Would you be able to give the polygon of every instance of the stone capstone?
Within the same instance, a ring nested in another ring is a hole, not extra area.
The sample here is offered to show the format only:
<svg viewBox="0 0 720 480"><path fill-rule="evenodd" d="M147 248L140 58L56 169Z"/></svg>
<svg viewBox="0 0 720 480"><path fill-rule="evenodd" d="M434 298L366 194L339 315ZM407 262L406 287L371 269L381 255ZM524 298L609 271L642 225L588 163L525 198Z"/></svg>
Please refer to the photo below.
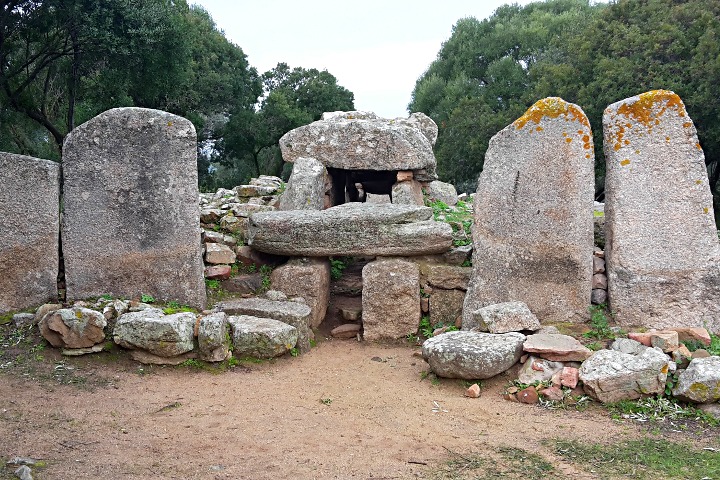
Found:
<svg viewBox="0 0 720 480"><path fill-rule="evenodd" d="M362 298L362 303L364 338L371 341L399 339L417 331L420 318L420 296L419 269L416 264L405 260L395 259L382 259L368 263L362 270L363 285Z"/></svg>
<svg viewBox="0 0 720 480"><path fill-rule="evenodd" d="M113 333L115 343L125 348L133 350L140 349L161 357L174 357L192 351L194 347L194 332L196 320L195 314L187 312L165 315L160 309L150 308L137 312L132 312L121 315L117 320Z"/></svg>
<svg viewBox="0 0 720 480"><path fill-rule="evenodd" d="M541 321L580 321L584 319L590 302L593 252L592 223L594 164L592 134L587 117L579 107L555 97L540 100L521 117L490 139L474 202L472 278L465 301L463 321L469 320L475 311L484 306L512 301L523 301Z"/></svg>
<svg viewBox="0 0 720 480"><path fill-rule="evenodd" d="M692 360L686 370L679 375L677 383L672 391L673 395L681 400L697 403L712 403L720 401L720 356L711 356L706 358L697 358Z"/></svg>
<svg viewBox="0 0 720 480"><path fill-rule="evenodd" d="M230 339L226 314L223 312L217 312L207 315L201 316L199 320L198 334L199 356L201 360L212 362L222 362L230 356Z"/></svg>
<svg viewBox="0 0 720 480"><path fill-rule="evenodd" d="M40 331L44 338L54 347L71 349L88 348L104 341L105 337L104 329L107 324L105 317L99 312L81 307L74 307L66 309L61 309L46 315L39 323Z"/></svg>
<svg viewBox="0 0 720 480"><path fill-rule="evenodd" d="M298 302L268 299L255 297L224 301L217 304L215 310L222 311L229 315L268 318L293 326L295 339L290 348L297 346L301 352L308 352L311 347L310 343L314 338L314 334L311 328L312 316L311 309L308 305Z"/></svg>
<svg viewBox="0 0 720 480"><path fill-rule="evenodd" d="M579 378L584 384L584 389L586 393L595 399L603 403L612 403L624 400L632 400L664 392L669 366L669 359L661 350L654 348L647 348L637 355L632 355L613 350L599 350L582 363L579 374Z"/></svg>
<svg viewBox="0 0 720 480"><path fill-rule="evenodd" d="M322 210L324 205L325 185L328 175L327 171L323 164L313 158L299 157L295 162L285 190L280 198L279 210Z"/></svg>
<svg viewBox="0 0 720 480"><path fill-rule="evenodd" d="M196 133L192 123L184 118L161 111L132 107L109 110L80 125L67 135L63 148L64 207L62 237L68 298L87 298L110 294L115 297L138 298L143 294L204 309L206 300L200 234Z"/></svg>
<svg viewBox="0 0 720 480"><path fill-rule="evenodd" d="M320 120L287 132L279 141L281 151L284 160L291 163L302 157L311 157L316 159L326 167L348 170L374 170L378 171L397 170L435 169L436 163L432 148L432 144L418 124L380 118L374 115L365 115L354 112L335 112Z"/></svg>
<svg viewBox="0 0 720 480"><path fill-rule="evenodd" d="M606 253L609 295L615 318L621 326L638 325L660 329L670 327L700 327L706 324L711 331L720 331L720 251L713 211L713 203L704 156L695 127L681 99L671 91L655 90L607 106L603 116L607 175L605 212L607 243Z"/></svg>
<svg viewBox="0 0 720 480"><path fill-rule="evenodd" d="M60 168L58 163L10 153L0 153L0 273L0 314L23 309L57 299L58 252L59 230L59 196Z"/></svg>
<svg viewBox="0 0 720 480"><path fill-rule="evenodd" d="M524 335L518 333L494 334L464 331L452 331L430 338L423 343L422 351L423 357L429 364L432 371L439 376L449 378L458 378L471 380L490 378L509 369L519 360L522 353L522 345L525 339Z"/></svg>
<svg viewBox="0 0 720 480"><path fill-rule="evenodd" d="M540 323L537 318L523 302L508 302L504 303L491 305L478 309L472 316L473 324L469 325L463 324L463 330L475 329L492 333L505 333L513 331L530 330L534 331L540 329Z"/></svg>
<svg viewBox="0 0 720 480"><path fill-rule="evenodd" d="M523 346L524 351L528 352L549 360L563 362L571 361L582 362L591 356L593 352L583 345L575 338L567 335L557 334L547 334L541 333L528 336Z"/></svg>
<svg viewBox="0 0 720 480"><path fill-rule="evenodd" d="M248 243L254 249L272 254L298 256L406 256L441 253L450 249L452 242L452 229L448 224L432 220L432 209L424 206L394 205L371 205L354 202L319 211L283 211L253 214L250 220L248 236Z"/></svg>
<svg viewBox="0 0 720 480"><path fill-rule="evenodd" d="M289 297L303 297L312 310L310 328L317 328L325 317L330 297L330 264L328 258L297 258L289 261L285 264L274 269L270 275L272 288L281 291Z"/></svg>
<svg viewBox="0 0 720 480"><path fill-rule="evenodd" d="M258 358L272 358L283 355L295 347L298 340L298 334L296 328L286 323L271 319L244 315L228 316L228 322L231 326L233 338L233 356L238 357L248 356Z"/></svg>

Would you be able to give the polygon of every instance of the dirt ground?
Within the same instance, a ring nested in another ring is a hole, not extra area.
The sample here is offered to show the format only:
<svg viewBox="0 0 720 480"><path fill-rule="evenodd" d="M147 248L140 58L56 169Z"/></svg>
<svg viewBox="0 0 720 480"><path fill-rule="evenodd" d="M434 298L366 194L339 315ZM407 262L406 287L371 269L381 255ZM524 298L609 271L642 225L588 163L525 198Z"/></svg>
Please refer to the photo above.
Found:
<svg viewBox="0 0 720 480"><path fill-rule="evenodd" d="M611 420L606 410L594 407L582 413L573 410L557 412L503 400L501 394L513 371L484 383L481 399L465 398L465 386L458 380L431 381L423 378L427 365L412 346L381 346L360 342L322 339L309 354L259 363L245 363L218 373L189 367L142 366L128 359L122 352L102 353L91 357L62 358L55 349L42 352L41 368L0 373L0 453L4 462L16 456L43 459L48 465L34 471L35 479L218 479L337 478L382 479L433 478L434 469L459 455L481 453L502 445L519 447L547 458L562 477L592 478L553 454L552 445L543 445L543 440L558 438L587 440L632 438L639 433L636 426ZM3 470L0 478L13 478L11 469Z"/></svg>

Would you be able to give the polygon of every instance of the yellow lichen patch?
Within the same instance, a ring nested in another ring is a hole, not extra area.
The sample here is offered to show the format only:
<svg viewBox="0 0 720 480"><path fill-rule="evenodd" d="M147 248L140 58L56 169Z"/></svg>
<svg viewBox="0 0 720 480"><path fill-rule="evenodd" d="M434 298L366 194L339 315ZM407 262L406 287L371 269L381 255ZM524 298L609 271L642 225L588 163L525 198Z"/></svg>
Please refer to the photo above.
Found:
<svg viewBox="0 0 720 480"><path fill-rule="evenodd" d="M692 122L685 122L684 124L683 122L683 127L686 128L688 128L692 126L693 125Z"/></svg>
<svg viewBox="0 0 720 480"><path fill-rule="evenodd" d="M709 209L708 207L704 207L703 209L704 213L705 214L709 213Z"/></svg>
<svg viewBox="0 0 720 480"><path fill-rule="evenodd" d="M572 141L572 139L571 138L567 138L565 139L566 143L571 143Z"/></svg>
<svg viewBox="0 0 720 480"><path fill-rule="evenodd" d="M613 148L614 148L615 152L616 151L620 150L621 146L621 144L620 143L616 143Z"/></svg>
<svg viewBox="0 0 720 480"><path fill-rule="evenodd" d="M666 136L665 139L666 142L670 142L670 137L668 136Z"/></svg>
<svg viewBox="0 0 720 480"><path fill-rule="evenodd" d="M172 121L168 121L167 124L168 128L169 127L173 125L173 122Z"/></svg>
<svg viewBox="0 0 720 480"><path fill-rule="evenodd" d="M576 132L580 135L583 135L584 133L584 131L583 130L579 130Z"/></svg>
<svg viewBox="0 0 720 480"><path fill-rule="evenodd" d="M587 159L591 158L591 155L590 154L586 154L585 157Z"/></svg>
<svg viewBox="0 0 720 480"><path fill-rule="evenodd" d="M539 124L542 119L547 117L553 119L562 116L567 120L577 121L589 128L589 121L582 111L576 106L565 101L558 97L548 97L537 102L531 107L524 114L513 123L517 129L521 129L530 121Z"/></svg>
<svg viewBox="0 0 720 480"><path fill-rule="evenodd" d="M630 103L623 103L618 109L618 113L634 120L648 127L659 124L659 118L669 109L677 110L679 117L684 117L686 113L684 105L678 95L671 91L665 90L654 90L639 95L637 101Z"/></svg>
<svg viewBox="0 0 720 480"><path fill-rule="evenodd" d="M537 132L543 131L543 128L539 126L537 128L536 126L536 131L539 131Z"/></svg>
<svg viewBox="0 0 720 480"><path fill-rule="evenodd" d="M638 154L640 154L640 150L636 150L635 153L636 154L640 155Z"/></svg>
<svg viewBox="0 0 720 480"><path fill-rule="evenodd" d="M698 185L702 184L702 180L696 180L695 184L696 183Z"/></svg>
<svg viewBox="0 0 720 480"><path fill-rule="evenodd" d="M625 144L623 145L629 145L630 143L630 141L626 139L625 139L623 143Z"/></svg>
<svg viewBox="0 0 720 480"><path fill-rule="evenodd" d="M620 162L621 166L626 166L630 164L632 162L628 159L625 159Z"/></svg>
<svg viewBox="0 0 720 480"><path fill-rule="evenodd" d="M698 150L702 150L702 148L700 144L698 143L696 143L696 147Z"/></svg>
<svg viewBox="0 0 720 480"><path fill-rule="evenodd" d="M668 364L665 364L661 369L661 373L666 374L668 373L669 368Z"/></svg>
<svg viewBox="0 0 720 480"><path fill-rule="evenodd" d="M567 132L564 132L562 133L563 137L567 137L568 133L567 135Z"/></svg>

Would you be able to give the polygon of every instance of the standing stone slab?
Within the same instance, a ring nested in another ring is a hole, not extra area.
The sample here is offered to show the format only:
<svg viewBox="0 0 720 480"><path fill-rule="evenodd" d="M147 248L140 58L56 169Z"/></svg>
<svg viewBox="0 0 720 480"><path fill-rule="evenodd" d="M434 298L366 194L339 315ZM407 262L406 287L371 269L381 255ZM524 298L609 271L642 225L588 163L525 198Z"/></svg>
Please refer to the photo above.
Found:
<svg viewBox="0 0 720 480"><path fill-rule="evenodd" d="M226 314L223 312L217 312L199 317L198 338L199 356L201 360L213 362L222 362L230 356L230 338L228 328L229 328Z"/></svg>
<svg viewBox="0 0 720 480"><path fill-rule="evenodd" d="M295 162L285 190L280 199L279 210L322 210L324 205L325 189L325 185L328 175L326 168L318 161L313 158L299 157Z"/></svg>
<svg viewBox="0 0 720 480"><path fill-rule="evenodd" d="M414 263L398 259L383 259L370 262L362 269L363 286L362 299L364 338L371 341L399 339L417 331L420 318L420 300L419 267Z"/></svg>
<svg viewBox="0 0 720 480"><path fill-rule="evenodd" d="M276 268L270 275L271 284L273 289L281 291L288 297L303 297L312 311L311 327L316 328L322 323L326 314L330 296L330 261L326 258L305 258L291 259L287 264Z"/></svg>
<svg viewBox="0 0 720 480"><path fill-rule="evenodd" d="M190 121L162 111L134 108L119 108L107 111L73 130L68 136L63 147L65 196L62 237L66 271L68 298L83 298L109 294L115 297L139 298L143 294L149 294L159 299L170 300L202 308L206 301L200 238L195 129Z"/></svg>
<svg viewBox="0 0 720 480"><path fill-rule="evenodd" d="M720 332L720 252L713 213L713 204L703 155L694 126L680 98L674 92L659 90L649 92L612 104L605 110L603 119L607 173L605 214L606 222L606 252L609 298L616 319L620 325L640 325L657 328L676 326L699 327L706 324L711 331Z"/></svg>
<svg viewBox="0 0 720 480"><path fill-rule="evenodd" d="M474 202L473 273L463 311L463 321L470 320L473 312L484 306L512 301L523 301L541 321L578 321L585 318L590 301L591 289L593 241L592 210L593 206L594 162L592 135L587 117L579 107L557 98L547 98L536 103L520 118L493 137L490 142Z"/></svg>
<svg viewBox="0 0 720 480"><path fill-rule="evenodd" d="M57 299L59 220L59 165L53 162L9 153L0 153L0 273L0 314L29 307Z"/></svg>
<svg viewBox="0 0 720 480"><path fill-rule="evenodd" d="M429 299L429 309L430 323L434 326L440 324L444 326L461 326L462 311L465 294L463 290L451 289L447 290L439 288L433 288L432 292Z"/></svg>

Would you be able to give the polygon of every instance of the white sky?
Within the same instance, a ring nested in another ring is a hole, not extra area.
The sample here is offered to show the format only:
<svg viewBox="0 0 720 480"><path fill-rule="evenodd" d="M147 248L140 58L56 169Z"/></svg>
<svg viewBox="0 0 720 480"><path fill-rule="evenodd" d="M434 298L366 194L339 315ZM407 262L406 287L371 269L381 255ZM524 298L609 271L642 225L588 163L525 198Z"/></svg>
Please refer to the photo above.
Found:
<svg viewBox="0 0 720 480"><path fill-rule="evenodd" d="M358 1L334 0L189 0L206 8L229 40L242 48L252 66L262 73L283 61L291 67L326 69L338 79L338 83L355 94L355 109L374 112L388 118L408 116L406 108L416 81L436 57L442 42L450 37L453 25L461 18L469 16L484 19L491 15L498 6L508 3L529 4L530 0L505 1L501 0L364 0Z"/></svg>

